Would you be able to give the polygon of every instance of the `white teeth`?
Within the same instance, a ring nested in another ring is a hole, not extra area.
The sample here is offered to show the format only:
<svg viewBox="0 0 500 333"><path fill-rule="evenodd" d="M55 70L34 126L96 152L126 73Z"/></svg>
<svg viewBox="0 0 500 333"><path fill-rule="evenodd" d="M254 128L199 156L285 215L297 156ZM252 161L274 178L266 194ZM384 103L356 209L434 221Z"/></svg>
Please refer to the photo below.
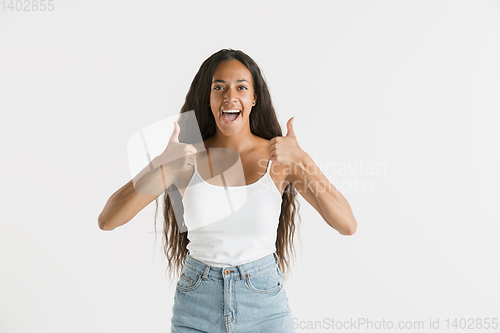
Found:
<svg viewBox="0 0 500 333"><path fill-rule="evenodd" d="M221 112L228 113L237 113L241 111L239 110L224 110Z"/></svg>

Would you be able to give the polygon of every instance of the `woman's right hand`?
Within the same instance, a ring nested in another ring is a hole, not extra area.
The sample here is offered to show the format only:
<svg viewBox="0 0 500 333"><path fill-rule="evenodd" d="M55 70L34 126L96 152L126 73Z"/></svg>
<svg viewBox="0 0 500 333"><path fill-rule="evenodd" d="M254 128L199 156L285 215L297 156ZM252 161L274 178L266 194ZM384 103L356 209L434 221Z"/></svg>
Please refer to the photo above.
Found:
<svg viewBox="0 0 500 333"><path fill-rule="evenodd" d="M196 157L197 149L193 145L189 144L180 143L178 138L180 131L180 127L178 123L174 120L174 130L169 141L167 146L165 150L155 159L158 164L154 166L157 167L162 164L164 169L165 168L170 171L178 171L189 170L194 165Z"/></svg>

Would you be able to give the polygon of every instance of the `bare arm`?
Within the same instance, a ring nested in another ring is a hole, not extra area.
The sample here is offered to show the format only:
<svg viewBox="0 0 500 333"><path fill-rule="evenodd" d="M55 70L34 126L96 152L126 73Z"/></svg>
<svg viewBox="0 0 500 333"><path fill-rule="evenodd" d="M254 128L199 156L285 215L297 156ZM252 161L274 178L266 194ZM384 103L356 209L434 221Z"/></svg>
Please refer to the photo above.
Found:
<svg viewBox="0 0 500 333"><path fill-rule="evenodd" d="M160 195L173 183L176 176L175 172L163 168L157 167L153 169L148 165L131 180L111 195L98 218L98 225L101 230L112 230L128 222L140 212L145 207ZM153 159L153 165L158 165L157 158Z"/></svg>
<svg viewBox="0 0 500 333"><path fill-rule="evenodd" d="M286 180L294 185L302 196L315 208L325 221L329 225L343 235L350 235L354 234L357 228L357 223L350 206L348 202L342 194L334 187L307 153L299 147L293 127L293 122L294 116L288 120L287 125L288 130L286 137L275 137L269 141L269 150L270 158L274 161L288 165L291 169L289 174L287 175Z"/></svg>
<svg viewBox="0 0 500 333"><path fill-rule="evenodd" d="M303 157L287 178L296 187L299 192L318 212L329 226L335 229L342 235L353 235L357 228L357 222L354 216L351 208L348 202L342 194L334 187L307 153L304 153Z"/></svg>
<svg viewBox="0 0 500 333"><path fill-rule="evenodd" d="M180 127L178 123L174 121L174 131L164 152L156 157L130 181L114 193L108 200L103 210L98 218L98 225L101 230L112 230L128 222L150 203L167 190L177 177L177 172L184 170L189 170L194 163L197 150L193 145L180 143L178 138L180 131Z"/></svg>

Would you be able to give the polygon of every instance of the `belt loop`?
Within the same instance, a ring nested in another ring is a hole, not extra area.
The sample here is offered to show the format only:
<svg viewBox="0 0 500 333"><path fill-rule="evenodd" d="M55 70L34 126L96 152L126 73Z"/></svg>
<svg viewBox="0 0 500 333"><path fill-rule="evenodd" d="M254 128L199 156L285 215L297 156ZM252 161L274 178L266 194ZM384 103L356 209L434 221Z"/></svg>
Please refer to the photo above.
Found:
<svg viewBox="0 0 500 333"><path fill-rule="evenodd" d="M235 267L239 268L238 269L240 273L240 279L245 279L247 277L242 267L242 265L239 265Z"/></svg>
<svg viewBox="0 0 500 333"><path fill-rule="evenodd" d="M202 279L205 280L206 280L207 277L209 272L210 266L211 265L206 265L204 271L203 276L202 274Z"/></svg>

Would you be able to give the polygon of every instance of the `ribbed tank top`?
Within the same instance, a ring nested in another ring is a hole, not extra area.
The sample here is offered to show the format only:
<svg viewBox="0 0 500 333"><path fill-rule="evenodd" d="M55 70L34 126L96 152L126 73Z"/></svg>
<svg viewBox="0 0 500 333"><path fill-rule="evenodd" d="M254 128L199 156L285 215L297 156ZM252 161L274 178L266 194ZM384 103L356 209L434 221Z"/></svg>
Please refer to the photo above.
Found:
<svg viewBox="0 0 500 333"><path fill-rule="evenodd" d="M247 263L264 257L276 251L275 245L281 209L282 197L275 185L269 173L271 160L269 160L265 174L256 182L248 185L240 186L217 186L205 182L198 172L196 160L194 166L194 172L184 192L183 200L184 210L184 221L188 230L188 236L189 242L187 246L190 256L208 265L218 267L228 267Z"/></svg>

